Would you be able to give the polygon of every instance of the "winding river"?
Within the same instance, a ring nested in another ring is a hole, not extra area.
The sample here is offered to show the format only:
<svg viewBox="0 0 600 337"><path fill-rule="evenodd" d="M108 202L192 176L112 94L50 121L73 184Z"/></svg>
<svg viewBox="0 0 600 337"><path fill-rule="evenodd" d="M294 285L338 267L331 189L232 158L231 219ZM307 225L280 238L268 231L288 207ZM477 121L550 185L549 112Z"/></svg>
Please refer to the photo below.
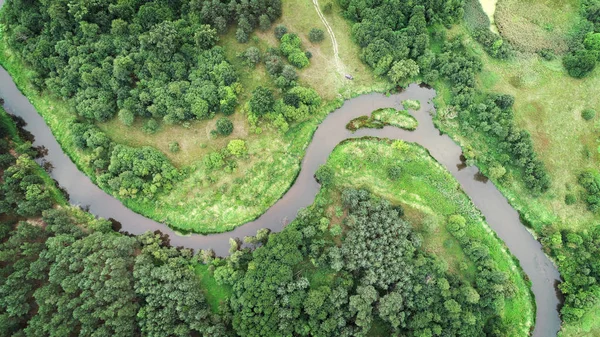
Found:
<svg viewBox="0 0 600 337"><path fill-rule="evenodd" d="M98 216L115 219L123 225L122 230L132 234L158 230L169 235L172 245L200 249L213 248L218 255L227 255L230 237L242 237L255 234L258 229L263 228L279 231L294 219L299 209L311 205L320 187L313 177L319 165L324 164L334 147L345 139L369 136L404 140L417 143L429 150L432 156L449 170L485 217L491 227L506 244L511 252L518 260L531 281L537 307L535 328L533 336L540 337L555 336L560 327L560 320L558 315L559 295L554 288L561 276L543 252L541 246L526 229L520 221L519 215L509 204L506 199L492 183L482 179L477 167L465 167L460 158L462 151L447 135L441 135L434 125L429 112L435 111L432 100L435 95L435 90L412 85L401 93L388 96L377 94L363 95L345 102L342 107L328 115L318 128L306 152L299 175L293 185L281 199L256 220L243 225L230 232L221 234L181 236L166 226L135 213L124 206L119 201L96 186L87 176L82 173L64 153L44 121L24 95L18 89L5 69L0 67L0 95L5 101L4 107L9 113L23 118L27 124L25 128L35 136L34 146L44 146L49 150L45 160L51 162L54 168L50 174L68 193L71 204L89 207L89 211ZM419 123L417 130L410 132L391 127L380 129L362 129L352 134L344 126L355 117L368 114L375 109L387 107L400 108L403 99L418 99L421 103L421 110L412 113Z"/></svg>

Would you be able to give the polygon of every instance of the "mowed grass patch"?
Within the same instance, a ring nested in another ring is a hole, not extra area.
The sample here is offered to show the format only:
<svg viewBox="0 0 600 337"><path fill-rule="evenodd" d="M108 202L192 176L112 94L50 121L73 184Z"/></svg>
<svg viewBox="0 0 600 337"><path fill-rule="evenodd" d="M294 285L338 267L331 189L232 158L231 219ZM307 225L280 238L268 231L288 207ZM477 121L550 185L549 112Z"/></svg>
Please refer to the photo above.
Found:
<svg viewBox="0 0 600 337"><path fill-rule="evenodd" d="M391 140L362 139L343 142L331 154L327 164L335 173L332 184L337 190L344 187L365 188L405 208L407 217L424 238L424 248L447 262L451 271L470 280L475 277L475 272L459 245L444 227L447 217L453 214L462 214L469 222L467 234L480 241L489 248L490 254L501 270L505 271L517 288L516 295L506 301L503 320L514 329L510 335L519 336L527 335L534 319L533 299L523 273L519 266L504 244L487 225L480 213L460 188L455 179L420 146L403 142L394 144ZM397 180L388 178L388 169L393 166L398 166L402 172ZM429 230L424 229L425 222L433 222L434 226L429 225ZM467 269L461 268L461 262L467 262Z"/></svg>
<svg viewBox="0 0 600 337"><path fill-rule="evenodd" d="M578 19L579 1L575 0L498 0L494 16L494 20L500 34L519 50L527 52L535 52L545 49L553 50L558 53L564 53L567 49L567 35L576 23Z"/></svg>
<svg viewBox="0 0 600 337"><path fill-rule="evenodd" d="M209 305L212 312L216 314L220 312L220 306L232 295L232 287L225 285L219 285L210 271L208 265L199 264L194 267L195 274L199 277L202 289L207 302Z"/></svg>

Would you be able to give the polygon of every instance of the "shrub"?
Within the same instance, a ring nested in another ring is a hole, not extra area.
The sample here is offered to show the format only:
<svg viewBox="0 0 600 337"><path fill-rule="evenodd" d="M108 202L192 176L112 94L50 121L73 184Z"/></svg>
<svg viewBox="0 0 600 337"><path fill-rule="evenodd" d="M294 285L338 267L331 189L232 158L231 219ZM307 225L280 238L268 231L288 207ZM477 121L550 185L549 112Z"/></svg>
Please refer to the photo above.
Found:
<svg viewBox="0 0 600 337"><path fill-rule="evenodd" d="M297 52L293 53L288 56L288 61L294 66L301 69L309 65L309 60L305 53L300 50Z"/></svg>
<svg viewBox="0 0 600 337"><path fill-rule="evenodd" d="M334 173L333 169L325 165L321 165L315 174L315 177L320 184L324 186L328 186L333 180L334 176L335 173Z"/></svg>
<svg viewBox="0 0 600 337"><path fill-rule="evenodd" d="M216 130L215 130L217 134L223 136L227 136L231 134L234 128L233 123L227 118L223 117L216 121Z"/></svg>
<svg viewBox="0 0 600 337"><path fill-rule="evenodd" d="M274 30L274 33L277 39L280 40L286 34L288 30L287 29L284 25L277 25Z"/></svg>
<svg viewBox="0 0 600 337"><path fill-rule="evenodd" d="M581 114L582 118L587 121L588 121L594 118L596 113L595 110L591 109L587 108L589 109L584 109Z"/></svg>
<svg viewBox="0 0 600 337"><path fill-rule="evenodd" d="M174 153L179 152L180 148L179 143L175 141L169 143L169 148L170 152Z"/></svg>
<svg viewBox="0 0 600 337"><path fill-rule="evenodd" d="M323 41L325 36L324 32L322 29L316 28L311 28L308 35L309 39L310 42L314 43L318 43Z"/></svg>
<svg viewBox="0 0 600 337"><path fill-rule="evenodd" d="M576 195L570 193L565 195L565 204L568 205L572 205L576 203L577 201Z"/></svg>
<svg viewBox="0 0 600 337"><path fill-rule="evenodd" d="M260 62L261 58L260 50L256 47L252 46L245 50L243 53L239 54L239 57L242 59L244 64L248 66L252 66L253 67Z"/></svg>
<svg viewBox="0 0 600 337"><path fill-rule="evenodd" d="M219 168L224 167L225 163L222 156L219 152L211 152L204 157L203 162L207 169L210 170Z"/></svg>
<svg viewBox="0 0 600 337"><path fill-rule="evenodd" d="M399 166L395 165L388 168L388 177L392 180L396 180L400 178L401 174L401 169Z"/></svg>
<svg viewBox="0 0 600 337"><path fill-rule="evenodd" d="M243 157L247 155L247 146L245 140L235 139L229 142L227 146L227 150L233 155L237 157Z"/></svg>
<svg viewBox="0 0 600 337"><path fill-rule="evenodd" d="M133 124L134 120L134 115L130 110L126 109L121 109L118 114L118 117L121 122L125 125L127 126L131 126Z"/></svg>
<svg viewBox="0 0 600 337"><path fill-rule="evenodd" d="M329 2L324 5L322 10L324 14L328 14L332 13L333 9L333 6L332 2Z"/></svg>
<svg viewBox="0 0 600 337"><path fill-rule="evenodd" d="M577 78L582 78L584 77L595 68L597 56L597 52L588 50L577 50L576 52L566 56L563 59L563 64L567 70L570 76Z"/></svg>
<svg viewBox="0 0 600 337"><path fill-rule="evenodd" d="M142 129L145 133L152 134L156 133L157 132L159 128L159 124L157 123L155 119L149 119L144 125Z"/></svg>
<svg viewBox="0 0 600 337"><path fill-rule="evenodd" d="M342 234L342 228L338 223L330 228L330 232L332 236L340 236L338 235Z"/></svg>

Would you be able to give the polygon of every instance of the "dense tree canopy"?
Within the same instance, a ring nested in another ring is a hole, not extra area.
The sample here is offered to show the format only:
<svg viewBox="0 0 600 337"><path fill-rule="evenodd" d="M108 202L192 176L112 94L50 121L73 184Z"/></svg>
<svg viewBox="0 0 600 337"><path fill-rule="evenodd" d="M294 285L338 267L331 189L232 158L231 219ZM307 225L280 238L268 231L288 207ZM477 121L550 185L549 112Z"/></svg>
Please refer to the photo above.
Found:
<svg viewBox="0 0 600 337"><path fill-rule="evenodd" d="M6 4L3 16L10 46L19 52L24 60L31 65L38 75L37 85L41 88L46 87L59 96L72 101L78 113L86 118L105 121L124 109L123 115L153 116L169 123L208 118L217 112L231 113L236 103L235 89L237 77L231 65L225 60L222 48L215 46L219 33L224 32L228 23L237 22L241 31L247 35L261 22L275 20L281 13L281 4L279 0L236 1L228 3L192 0L186 1L107 1L100 3L81 3L75 6L66 1L45 1L33 3L17 0Z"/></svg>

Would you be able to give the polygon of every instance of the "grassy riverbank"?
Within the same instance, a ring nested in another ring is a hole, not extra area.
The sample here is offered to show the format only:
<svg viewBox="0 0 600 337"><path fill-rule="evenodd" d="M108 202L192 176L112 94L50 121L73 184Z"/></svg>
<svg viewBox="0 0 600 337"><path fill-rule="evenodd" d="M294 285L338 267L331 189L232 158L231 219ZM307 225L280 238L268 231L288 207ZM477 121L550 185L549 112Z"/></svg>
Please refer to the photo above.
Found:
<svg viewBox="0 0 600 337"><path fill-rule="evenodd" d="M225 47L227 56L239 75L243 89L237 111L231 118L234 124L234 131L231 136L215 138L210 135L217 119L192 122L185 126L161 124L157 134L150 135L141 131L142 120L137 120L132 127L125 126L116 119L98 125L114 142L135 147L150 146L159 150L183 173L183 177L172 190L157 195L155 200L121 199L126 206L143 215L168 224L175 229L203 233L225 232L256 218L278 200L290 187L298 172L304 152L317 126L327 114L342 104L343 100L366 92L385 91L391 87L387 82L374 77L358 57L359 49L352 41L348 32L351 26L336 13L340 10L335 4L332 13L325 15L335 32L340 50L340 58L346 71L354 76L354 81L347 80L335 69L331 41L328 37L321 44L311 44L306 37L311 27L324 28L312 3L283 2L283 16L272 27L282 24L300 36L307 50L313 54L310 67L299 71L300 84L315 88L324 99L324 103L308 121L292 125L284 135L266 123L261 125L261 134L251 132L243 107L250 97L250 92L259 85L275 88L262 63L255 68L248 68L236 55L250 46L256 46L264 52L267 48L277 46L272 28L265 32L256 32L247 44L240 44L235 39L234 28L220 38L220 44ZM8 49L2 36L0 40L0 63L11 75L17 85L44 118L63 149L79 168L94 181L98 178L90 164L90 154L76 149L67 122L77 118L73 108L63 101L46 92L37 92L31 83L35 76L19 58ZM232 161L233 169L217 171L205 170L202 159L210 153L222 151L231 139L244 139L248 147L248 157ZM176 152L168 151L170 142L178 142L180 149Z"/></svg>

